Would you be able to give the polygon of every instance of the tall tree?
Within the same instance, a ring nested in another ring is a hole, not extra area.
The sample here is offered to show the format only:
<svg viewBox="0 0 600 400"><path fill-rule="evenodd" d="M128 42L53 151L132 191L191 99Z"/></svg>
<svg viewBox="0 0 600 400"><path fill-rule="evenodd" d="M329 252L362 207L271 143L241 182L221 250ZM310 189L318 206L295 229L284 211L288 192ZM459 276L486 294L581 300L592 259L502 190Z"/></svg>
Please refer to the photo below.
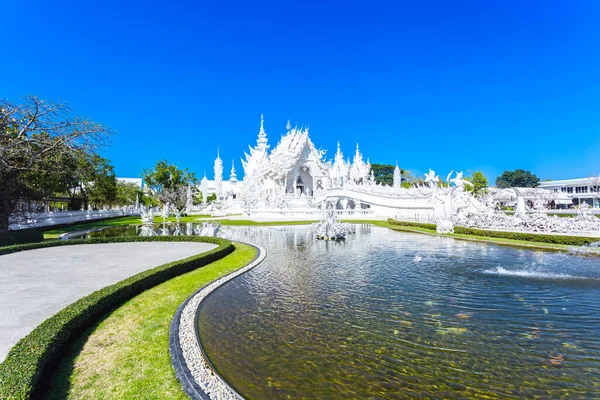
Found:
<svg viewBox="0 0 600 400"><path fill-rule="evenodd" d="M27 202L27 185L24 181L26 174L56 171L62 167L61 158L75 151L92 154L105 145L111 133L106 127L84 118L73 116L70 108L63 103L43 100L33 96L26 96L20 104L0 99L0 231L8 230L10 217L18 218L23 216L24 208L21 206Z"/></svg>
<svg viewBox="0 0 600 400"><path fill-rule="evenodd" d="M387 164L371 164L371 169L373 172L375 178L375 182L376 182L382 185L393 186L393 177L394 173L395 165ZM401 174L403 175L405 171L401 169Z"/></svg>
<svg viewBox="0 0 600 400"><path fill-rule="evenodd" d="M153 169L149 170L147 169L143 171L143 178L146 186L152 193L160 193L165 189L174 189L180 186L194 185L196 181L196 178L194 174L186 169L182 170L178 168L175 164L169 164L167 160L159 160Z"/></svg>
<svg viewBox="0 0 600 400"><path fill-rule="evenodd" d="M517 169L513 171L504 171L496 180L496 186L499 188L524 187L528 187L532 188L539 185L540 180L537 176L533 174L528 170Z"/></svg>
<svg viewBox="0 0 600 400"><path fill-rule="evenodd" d="M138 202L143 202L143 192L141 188L136 184L132 182L117 181L116 188L116 197L115 204L122 206L127 206L135 204L137 198Z"/></svg>
<svg viewBox="0 0 600 400"><path fill-rule="evenodd" d="M474 185L465 185L465 190L472 193L475 196L484 195L488 186L488 181L486 176L480 171L475 171L472 176L465 179Z"/></svg>
<svg viewBox="0 0 600 400"><path fill-rule="evenodd" d="M170 164L165 160L159 160L152 170L144 170L143 177L146 186L150 192L150 194L160 201L163 205L168 203L181 213L186 207L188 186L194 186L196 182L196 178L194 174L186 169L181 170L174 164Z"/></svg>

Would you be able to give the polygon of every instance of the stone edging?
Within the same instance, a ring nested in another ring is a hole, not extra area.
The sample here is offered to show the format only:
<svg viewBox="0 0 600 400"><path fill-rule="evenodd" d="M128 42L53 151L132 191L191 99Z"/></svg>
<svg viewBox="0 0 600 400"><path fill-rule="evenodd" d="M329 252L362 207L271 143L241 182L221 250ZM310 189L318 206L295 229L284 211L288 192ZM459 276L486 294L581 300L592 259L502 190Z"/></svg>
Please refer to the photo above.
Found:
<svg viewBox="0 0 600 400"><path fill-rule="evenodd" d="M197 336L196 315L201 302L215 289L232 279L250 270L262 262L266 256L266 250L258 246L247 244L257 249L257 256L254 260L244 267L212 282L200 289L186 300L179 308L171 323L169 337L169 347L172 362L176 376L182 385L183 390L194 400L237 399L243 398L232 388L226 382L213 368L205 356Z"/></svg>

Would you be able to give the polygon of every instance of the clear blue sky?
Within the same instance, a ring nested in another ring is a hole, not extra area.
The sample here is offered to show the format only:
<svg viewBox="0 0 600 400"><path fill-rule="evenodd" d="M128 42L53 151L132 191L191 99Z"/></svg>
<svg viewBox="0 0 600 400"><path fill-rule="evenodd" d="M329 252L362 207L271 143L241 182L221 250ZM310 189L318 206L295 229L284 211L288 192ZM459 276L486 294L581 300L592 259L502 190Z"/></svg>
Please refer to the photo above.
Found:
<svg viewBox="0 0 600 400"><path fill-rule="evenodd" d="M68 101L77 111L116 130L112 145L102 153L115 165L117 176L136 176L162 158L212 178L212 167L218 145L228 173L232 158L241 176L240 156L255 141L261 112L272 146L284 132L286 121L310 126L314 143L332 157L339 139L346 155L352 155L357 141L371 162L395 164L419 174L432 167L443 177L451 170L482 170L492 180L505 169L527 168L543 179L581 177L600 172L600 2L595 0L561 1L328 1L210 1L170 2L6 1L2 6L0 84L0 97L15 100L24 93Z"/></svg>

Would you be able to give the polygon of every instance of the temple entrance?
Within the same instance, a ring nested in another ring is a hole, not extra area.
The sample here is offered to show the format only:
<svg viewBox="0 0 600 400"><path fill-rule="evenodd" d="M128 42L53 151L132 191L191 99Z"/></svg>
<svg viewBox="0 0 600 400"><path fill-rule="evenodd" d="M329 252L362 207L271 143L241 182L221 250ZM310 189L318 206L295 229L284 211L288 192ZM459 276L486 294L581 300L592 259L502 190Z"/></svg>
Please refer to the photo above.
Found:
<svg viewBox="0 0 600 400"><path fill-rule="evenodd" d="M309 168L306 166L304 166L294 171L290 171L287 178L286 193L291 194L306 196L313 196L313 177L311 176Z"/></svg>
<svg viewBox="0 0 600 400"><path fill-rule="evenodd" d="M296 181L296 193L301 195L304 194L304 183L301 176L298 176L297 180Z"/></svg>

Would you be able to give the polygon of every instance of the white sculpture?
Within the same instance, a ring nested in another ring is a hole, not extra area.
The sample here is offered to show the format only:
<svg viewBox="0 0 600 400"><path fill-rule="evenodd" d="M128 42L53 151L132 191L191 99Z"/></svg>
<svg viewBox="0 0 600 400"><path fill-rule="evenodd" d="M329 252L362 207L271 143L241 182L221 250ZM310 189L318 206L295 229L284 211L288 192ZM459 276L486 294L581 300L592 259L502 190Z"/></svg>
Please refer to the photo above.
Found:
<svg viewBox="0 0 600 400"><path fill-rule="evenodd" d="M396 161L396 165L394 169L393 180L393 188L395 189L399 189L401 186L401 172L397 162Z"/></svg>
<svg viewBox="0 0 600 400"><path fill-rule="evenodd" d="M215 160L214 165L215 187L215 192L217 196L217 200L221 199L222 189L223 167L222 161L220 158L219 154L219 150L218 149L217 157Z"/></svg>
<svg viewBox="0 0 600 400"><path fill-rule="evenodd" d="M143 204L140 208L140 212L141 218L143 224L153 224L154 220L154 212L151 208L147 207Z"/></svg>
<svg viewBox="0 0 600 400"><path fill-rule="evenodd" d="M335 214L333 210L329 210L331 211L327 211L326 215L320 222L315 225L313 233L315 238L323 240L338 240L345 239L346 235L349 233L348 224L341 223L338 218Z"/></svg>
<svg viewBox="0 0 600 400"><path fill-rule="evenodd" d="M200 190L202 194L202 203L205 204L207 203L208 191L208 180L206 176L206 172L205 172L200 185Z"/></svg>
<svg viewBox="0 0 600 400"><path fill-rule="evenodd" d="M188 185L187 191L186 206L186 212L188 213L192 211L193 207L193 198L191 185ZM182 213L178 212L179 215Z"/></svg>
<svg viewBox="0 0 600 400"><path fill-rule="evenodd" d="M166 203L165 205L164 203L162 214L163 222L166 222L170 214L170 203Z"/></svg>

